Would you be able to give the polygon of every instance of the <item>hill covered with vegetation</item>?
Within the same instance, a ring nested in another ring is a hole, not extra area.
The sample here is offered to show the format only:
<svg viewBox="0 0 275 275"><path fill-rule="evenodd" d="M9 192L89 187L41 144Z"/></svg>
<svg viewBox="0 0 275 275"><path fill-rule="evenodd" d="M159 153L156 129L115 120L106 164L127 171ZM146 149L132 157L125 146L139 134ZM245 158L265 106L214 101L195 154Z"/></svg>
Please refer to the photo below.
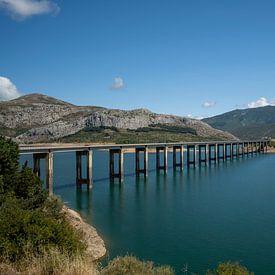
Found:
<svg viewBox="0 0 275 275"><path fill-rule="evenodd" d="M41 94L30 94L10 101L0 102L0 134L6 136L14 138L21 143L52 142L60 141L81 142L127 143L142 142L157 142L201 140L233 140L235 137L228 133L213 128L207 124L201 121L185 117L163 114L157 114L145 109L139 109L128 111L91 106L78 106Z"/></svg>
<svg viewBox="0 0 275 275"><path fill-rule="evenodd" d="M263 107L244 109L240 109L229 112L209 118L203 119L203 121L209 124L214 128L229 132L241 139L259 139L267 137L275 138L275 106L267 106Z"/></svg>

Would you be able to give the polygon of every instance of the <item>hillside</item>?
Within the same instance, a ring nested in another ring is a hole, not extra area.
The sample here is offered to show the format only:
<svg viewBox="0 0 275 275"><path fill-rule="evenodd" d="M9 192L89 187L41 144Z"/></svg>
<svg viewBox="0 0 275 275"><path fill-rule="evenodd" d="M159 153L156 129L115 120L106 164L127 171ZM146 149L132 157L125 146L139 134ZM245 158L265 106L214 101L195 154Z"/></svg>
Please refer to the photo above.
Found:
<svg viewBox="0 0 275 275"><path fill-rule="evenodd" d="M125 143L132 142L148 142L157 141L161 142L176 141L203 140L220 139L218 140L234 139L235 137L228 133L214 129L205 123L198 120L171 115L157 114L145 109L140 109L128 111L118 110L92 106L77 106L45 95L37 94L29 94L13 100L5 102L0 102L0 134L11 137L22 143L47 142L57 141L80 142L121 142Z"/></svg>
<svg viewBox="0 0 275 275"><path fill-rule="evenodd" d="M266 107L252 108L248 109L236 110L229 112L216 116L208 118L202 120L215 128L232 133L232 134L241 139L250 139L254 138L256 139L268 137L275 138L275 106L264 106Z"/></svg>

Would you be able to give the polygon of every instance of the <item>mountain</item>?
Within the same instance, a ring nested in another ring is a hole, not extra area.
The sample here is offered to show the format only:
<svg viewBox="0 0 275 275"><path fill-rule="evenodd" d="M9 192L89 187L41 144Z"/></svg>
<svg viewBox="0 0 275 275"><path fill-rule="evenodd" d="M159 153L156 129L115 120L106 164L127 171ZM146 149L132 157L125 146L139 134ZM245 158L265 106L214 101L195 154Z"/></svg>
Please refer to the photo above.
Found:
<svg viewBox="0 0 275 275"><path fill-rule="evenodd" d="M266 106L264 107L253 108L245 109L239 109L219 115L209 118L204 119L202 120L215 128L232 133L232 134L241 139L258 139L267 137L271 137L275 138L275 106Z"/></svg>
<svg viewBox="0 0 275 275"><path fill-rule="evenodd" d="M140 109L127 111L91 106L78 106L41 94L29 94L10 101L0 102L0 134L11 137L22 143L47 142L51 141L80 142L121 142L125 143L132 142L148 142L157 141L161 142L217 139L221 140L236 139L233 135L214 129L202 121L177 116L154 113L146 109Z"/></svg>

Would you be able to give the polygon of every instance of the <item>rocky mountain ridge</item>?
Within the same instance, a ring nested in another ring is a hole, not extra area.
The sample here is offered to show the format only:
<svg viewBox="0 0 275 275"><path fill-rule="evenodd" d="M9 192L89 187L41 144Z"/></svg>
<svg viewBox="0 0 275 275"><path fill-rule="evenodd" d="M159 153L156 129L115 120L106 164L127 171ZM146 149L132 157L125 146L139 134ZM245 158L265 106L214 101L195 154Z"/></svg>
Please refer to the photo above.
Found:
<svg viewBox="0 0 275 275"><path fill-rule="evenodd" d="M54 141L67 136L75 134L80 131L86 129L91 129L95 127L113 127L119 129L128 129L132 130L157 125L170 125L180 127L186 127L194 129L199 137L205 138L210 137L218 139L236 139L233 135L213 128L207 124L199 120L171 115L161 114L157 114L145 109L139 109L128 111L91 106L78 106L41 94L29 94L13 100L5 102L0 102L0 124L1 134L10 133L9 136L16 138L20 143L43 142Z"/></svg>

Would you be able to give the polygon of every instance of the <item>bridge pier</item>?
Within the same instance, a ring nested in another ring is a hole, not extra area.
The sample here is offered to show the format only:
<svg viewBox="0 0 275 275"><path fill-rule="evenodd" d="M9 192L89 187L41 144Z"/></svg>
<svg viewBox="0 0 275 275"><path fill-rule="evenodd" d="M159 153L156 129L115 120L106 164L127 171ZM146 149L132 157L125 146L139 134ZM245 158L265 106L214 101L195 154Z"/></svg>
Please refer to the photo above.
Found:
<svg viewBox="0 0 275 275"><path fill-rule="evenodd" d="M231 144L227 143L225 145L225 150L226 154L225 155L225 159L231 158L231 154L232 152L231 148Z"/></svg>
<svg viewBox="0 0 275 275"><path fill-rule="evenodd" d="M109 149L109 170L110 180L112 181L116 178L118 178L120 182L123 182L124 180L124 153L122 149L121 148L119 149ZM118 155L118 171L116 174L115 171L115 155Z"/></svg>
<svg viewBox="0 0 275 275"><path fill-rule="evenodd" d="M199 164L202 165L200 164L205 163L206 166L207 160L207 145L205 144L201 144L198 146L199 150Z"/></svg>
<svg viewBox="0 0 275 275"><path fill-rule="evenodd" d="M164 173L167 173L168 165L167 166L168 160L168 151L166 146L162 146L160 147L156 147L156 167L157 171L164 170ZM160 164L160 154L163 150L163 165Z"/></svg>
<svg viewBox="0 0 275 275"><path fill-rule="evenodd" d="M33 171L39 178L41 174L41 170L40 163L41 159L45 159L46 177L46 188L50 196L51 195L53 194L53 154L52 152L48 152L46 153L34 153L33 156Z"/></svg>
<svg viewBox="0 0 275 275"><path fill-rule="evenodd" d="M230 143L230 158L233 159L234 155L234 148L233 143Z"/></svg>
<svg viewBox="0 0 275 275"><path fill-rule="evenodd" d="M183 168L183 163L184 157L183 146L181 145L177 146L173 146L173 168L180 167L181 171ZM177 151L179 150L180 158L178 163L177 161Z"/></svg>
<svg viewBox="0 0 275 275"><path fill-rule="evenodd" d="M137 147L135 148L136 164L136 175L139 176L142 172L146 178L148 175L148 149L147 147L141 148L143 147ZM143 153L143 169L140 168L140 153Z"/></svg>
<svg viewBox="0 0 275 275"><path fill-rule="evenodd" d="M246 142L244 142L243 147L244 145L243 152L244 150L244 155L248 155L248 150L249 152L248 148L249 150L248 145L248 143Z"/></svg>
<svg viewBox="0 0 275 275"><path fill-rule="evenodd" d="M268 142L264 142L264 152L267 152L268 150Z"/></svg>
<svg viewBox="0 0 275 275"><path fill-rule="evenodd" d="M223 160L224 162L225 158L225 144L217 144L217 159L218 161ZM222 155L221 153L222 151Z"/></svg>
<svg viewBox="0 0 275 275"><path fill-rule="evenodd" d="M217 144L209 144L208 147L208 154L209 162L210 164L213 160L216 164L217 160ZM215 156L211 156L213 155L212 152L213 151L214 155ZM211 149L213 148L213 150Z"/></svg>
<svg viewBox="0 0 275 275"><path fill-rule="evenodd" d="M244 143L245 142L241 143L242 147L242 158L244 155Z"/></svg>
<svg viewBox="0 0 275 275"><path fill-rule="evenodd" d="M236 145L236 158L239 158L240 154L240 144L238 143L236 143L235 147Z"/></svg>
<svg viewBox="0 0 275 275"><path fill-rule="evenodd" d="M262 142L258 142L258 152L261 153L262 152L261 147L262 149Z"/></svg>
<svg viewBox="0 0 275 275"><path fill-rule="evenodd" d="M237 158L238 155L237 150L237 143L232 143L232 158L233 160L235 156Z"/></svg>
<svg viewBox="0 0 275 275"><path fill-rule="evenodd" d="M248 154L253 154L252 142L248 142Z"/></svg>
<svg viewBox="0 0 275 275"><path fill-rule="evenodd" d="M92 188L92 150L86 150L84 151L76 151L76 182L77 188L81 188L83 184L86 184L88 190ZM86 178L83 178L82 173L82 158L83 156L86 157Z"/></svg>
<svg viewBox="0 0 275 275"><path fill-rule="evenodd" d="M193 165L195 168L196 164L196 145L187 145L187 166L190 167L188 166ZM192 151L192 157L191 159L190 150Z"/></svg>

